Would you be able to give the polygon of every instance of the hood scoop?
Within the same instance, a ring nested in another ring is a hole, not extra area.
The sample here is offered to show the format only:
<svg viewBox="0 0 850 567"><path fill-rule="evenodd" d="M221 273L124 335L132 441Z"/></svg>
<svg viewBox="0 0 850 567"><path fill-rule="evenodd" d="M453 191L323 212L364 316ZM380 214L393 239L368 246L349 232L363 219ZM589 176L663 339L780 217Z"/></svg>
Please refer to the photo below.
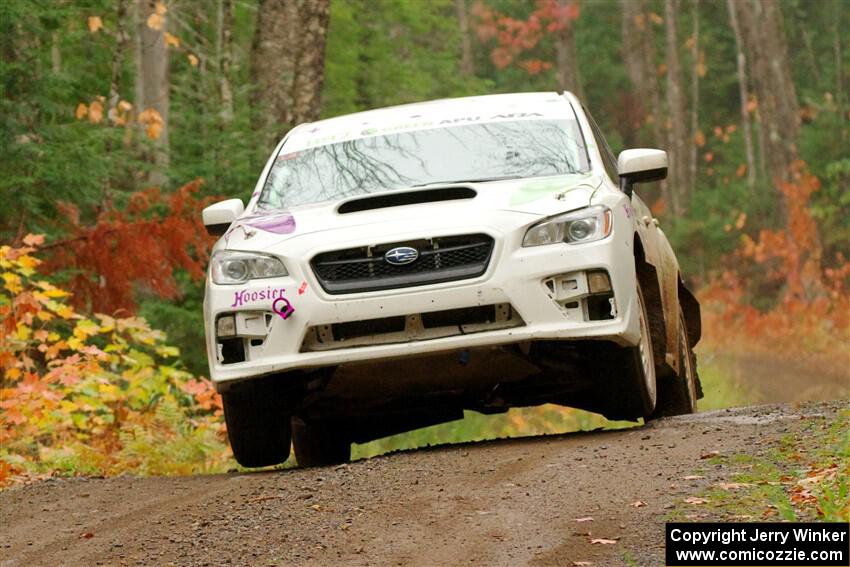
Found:
<svg viewBox="0 0 850 567"><path fill-rule="evenodd" d="M379 194L350 200L343 203L339 206L337 212L340 214L344 214L383 208L435 202L475 198L477 194L475 190L467 187L446 187L442 188L396 193Z"/></svg>

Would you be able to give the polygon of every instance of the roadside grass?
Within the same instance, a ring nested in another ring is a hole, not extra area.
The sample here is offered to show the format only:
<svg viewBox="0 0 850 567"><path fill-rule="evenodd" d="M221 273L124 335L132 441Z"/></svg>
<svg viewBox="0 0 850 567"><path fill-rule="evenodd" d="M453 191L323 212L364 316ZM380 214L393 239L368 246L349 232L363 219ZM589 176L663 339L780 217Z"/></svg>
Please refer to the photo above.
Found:
<svg viewBox="0 0 850 567"><path fill-rule="evenodd" d="M352 459L367 458L390 452L437 445L504 438L510 438L583 431L623 429L638 426L635 422L618 421L612 422L597 414L553 405L536 407L511 409L507 414L485 415L469 411L464 413L464 419L400 434L359 445L353 445ZM699 403L699 409L703 411L743 405L750 403L751 392L709 353L701 353L699 370L705 396Z"/></svg>
<svg viewBox="0 0 850 567"><path fill-rule="evenodd" d="M746 382L746 377L741 375L735 365L717 355L714 351L697 347L698 370L703 390L704 396L698 403L699 411L705 411L750 405L757 401L757 396L753 389Z"/></svg>
<svg viewBox="0 0 850 567"><path fill-rule="evenodd" d="M668 516L669 521L756 521L760 520L783 521L817 521L850 522L850 417L850 405L831 422L812 416L794 432L784 436L763 456L740 454L713 457L705 462L709 466L721 465L734 471L725 482L719 482L696 496L692 503L677 505Z"/></svg>
<svg viewBox="0 0 850 567"><path fill-rule="evenodd" d="M583 411L551 405L545 405L540 407L511 409L505 414L485 415L470 411L464 412L464 419L428 427L388 437L360 445L353 445L352 452L352 459L367 458L390 452L439 445L504 438L525 437L530 436L602 429L621 429L637 426L634 422L619 421L615 422L609 421L599 415Z"/></svg>

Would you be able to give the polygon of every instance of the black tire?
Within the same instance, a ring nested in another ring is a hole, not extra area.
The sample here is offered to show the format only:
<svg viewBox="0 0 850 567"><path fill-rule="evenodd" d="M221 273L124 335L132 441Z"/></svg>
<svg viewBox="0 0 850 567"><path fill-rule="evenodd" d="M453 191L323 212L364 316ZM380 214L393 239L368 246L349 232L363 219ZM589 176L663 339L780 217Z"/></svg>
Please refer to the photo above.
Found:
<svg viewBox="0 0 850 567"><path fill-rule="evenodd" d="M289 457L291 446L291 416L285 412L281 401L274 391L259 384L238 384L222 395L224 411L230 445L235 458L239 464L245 467L262 467L283 463Z"/></svg>
<svg viewBox="0 0 850 567"><path fill-rule="evenodd" d="M679 329L677 345L679 364L679 374L669 374L659 381L658 404L652 417L660 417L681 415L695 413L697 409L697 401L700 389L697 376L695 355L689 341L686 323L683 312L679 309Z"/></svg>
<svg viewBox="0 0 850 567"><path fill-rule="evenodd" d="M657 396L656 377L656 367L647 309L640 283L638 283L636 290L640 320L641 340L637 346L621 349L619 355L605 364L610 386L609 391L600 393L608 399L603 414L608 419L630 421L649 417L655 408Z"/></svg>
<svg viewBox="0 0 850 567"><path fill-rule="evenodd" d="M343 426L332 422L320 421L305 422L296 418L292 420L293 442L296 460L300 467L314 467L332 465L348 462L350 458L351 442Z"/></svg>

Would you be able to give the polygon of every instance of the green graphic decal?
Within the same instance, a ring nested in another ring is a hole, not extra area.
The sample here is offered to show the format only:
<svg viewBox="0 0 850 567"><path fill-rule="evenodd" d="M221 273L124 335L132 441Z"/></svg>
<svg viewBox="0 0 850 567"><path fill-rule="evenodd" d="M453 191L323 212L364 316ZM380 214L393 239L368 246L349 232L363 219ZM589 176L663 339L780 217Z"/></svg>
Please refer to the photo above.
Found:
<svg viewBox="0 0 850 567"><path fill-rule="evenodd" d="M579 181L589 178L591 174L576 174L573 175L529 182L521 186L512 194L509 205L514 206L532 202L545 197L552 197L579 189L591 192L594 188Z"/></svg>

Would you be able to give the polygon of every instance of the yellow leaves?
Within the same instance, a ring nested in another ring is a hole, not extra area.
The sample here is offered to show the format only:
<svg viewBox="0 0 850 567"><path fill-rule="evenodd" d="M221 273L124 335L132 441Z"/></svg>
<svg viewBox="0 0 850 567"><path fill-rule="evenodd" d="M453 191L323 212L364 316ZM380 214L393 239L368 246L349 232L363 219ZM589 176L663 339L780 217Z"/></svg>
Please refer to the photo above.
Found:
<svg viewBox="0 0 850 567"><path fill-rule="evenodd" d="M650 20L654 25L658 26L663 24L664 20L660 15L652 11L649 15Z"/></svg>
<svg viewBox="0 0 850 567"><path fill-rule="evenodd" d="M48 282L36 279L39 261L28 253L44 239L33 235L25 239L26 247L0 246L0 260L3 290L0 294L0 324L7 330L0 355L0 429L3 433L4 460L19 458L22 466L49 470L70 458L91 470L106 472L162 470L157 463L179 463L186 475L211 465L224 468L227 453L217 436L222 430L221 399L209 382L195 379L188 373L162 364L163 357L178 356L178 349L165 344L165 335L138 317L117 318L101 314L85 318L64 302L70 294ZM197 455L192 462L175 455ZM122 457L125 448L134 456L129 460ZM6 307L15 304L15 312Z"/></svg>
<svg viewBox="0 0 850 567"><path fill-rule="evenodd" d="M701 78L705 77L707 73L708 68L705 59L705 53L701 51L697 59L696 68L697 75Z"/></svg>
<svg viewBox="0 0 850 567"><path fill-rule="evenodd" d="M15 294L21 293L23 290L21 279L19 275L9 272L4 272L1 276L4 281L4 287L12 293Z"/></svg>
<svg viewBox="0 0 850 567"><path fill-rule="evenodd" d="M167 12L167 8L164 3L160 0L158 0L155 4L155 12L157 15L164 16Z"/></svg>
<svg viewBox="0 0 850 567"><path fill-rule="evenodd" d="M199 62L198 58L193 54L189 53L188 55L187 53L187 58L191 66L196 67L198 66Z"/></svg>
<svg viewBox="0 0 850 567"><path fill-rule="evenodd" d="M706 141L704 133L700 130L695 133L694 138L694 142L697 146L698 147L702 147L704 146Z"/></svg>
<svg viewBox="0 0 850 567"><path fill-rule="evenodd" d="M146 134L150 140L157 140L161 134L163 126L163 121L161 116L157 110L153 108L147 108L138 115L138 122L145 127Z"/></svg>
<svg viewBox="0 0 850 567"><path fill-rule="evenodd" d="M97 335L100 331L100 327L95 323L88 319L82 319L77 322L73 332L73 335L81 340L85 340L89 337Z"/></svg>
<svg viewBox="0 0 850 567"><path fill-rule="evenodd" d="M23 323L18 323L15 331L12 336L17 339L21 341L27 341L30 337L32 332L31 328Z"/></svg>
<svg viewBox="0 0 850 567"><path fill-rule="evenodd" d="M115 330L115 320L113 317L103 314L96 314L95 316L99 319L100 323L100 333L107 333Z"/></svg>
<svg viewBox="0 0 850 567"><path fill-rule="evenodd" d="M167 46L176 48L180 48L180 41L177 37L170 33L166 32L164 34L164 39Z"/></svg>
<svg viewBox="0 0 850 567"><path fill-rule="evenodd" d="M89 16L87 20L87 24L88 28L91 33L95 33L103 28L103 24L101 18L98 16Z"/></svg>

